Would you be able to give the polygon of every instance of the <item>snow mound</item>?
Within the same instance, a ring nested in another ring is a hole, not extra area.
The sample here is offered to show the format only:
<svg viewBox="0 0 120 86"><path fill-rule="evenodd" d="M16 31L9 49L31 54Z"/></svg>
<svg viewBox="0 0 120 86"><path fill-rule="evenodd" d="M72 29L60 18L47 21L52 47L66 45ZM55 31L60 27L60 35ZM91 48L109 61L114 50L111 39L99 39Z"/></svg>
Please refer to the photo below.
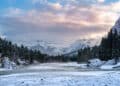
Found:
<svg viewBox="0 0 120 86"><path fill-rule="evenodd" d="M95 68L101 66L104 62L99 59L92 59L88 61L88 67Z"/></svg>
<svg viewBox="0 0 120 86"><path fill-rule="evenodd" d="M108 60L107 63L106 61L104 65L114 65L115 63L115 59L111 59L113 60Z"/></svg>
<svg viewBox="0 0 120 86"><path fill-rule="evenodd" d="M120 63L115 64L117 65L103 65L99 68L104 69L114 69L119 68L120 70Z"/></svg>
<svg viewBox="0 0 120 86"><path fill-rule="evenodd" d="M25 65L26 63L26 62L20 59L17 60L20 65Z"/></svg>

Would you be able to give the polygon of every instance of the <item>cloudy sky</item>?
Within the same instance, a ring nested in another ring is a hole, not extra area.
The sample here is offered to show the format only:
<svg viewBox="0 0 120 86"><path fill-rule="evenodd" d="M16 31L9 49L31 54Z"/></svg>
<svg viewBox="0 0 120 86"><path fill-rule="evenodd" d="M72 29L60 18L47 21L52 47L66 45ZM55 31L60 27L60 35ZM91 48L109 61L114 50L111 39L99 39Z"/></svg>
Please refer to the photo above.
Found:
<svg viewBox="0 0 120 86"><path fill-rule="evenodd" d="M109 31L111 26L113 26L116 20L120 15L120 0L0 0L0 34L1 36L18 43L26 41L27 42L33 42L37 40L51 41L57 43L69 43L76 40L85 38L88 39L93 38L97 39L102 37L103 36Z"/></svg>

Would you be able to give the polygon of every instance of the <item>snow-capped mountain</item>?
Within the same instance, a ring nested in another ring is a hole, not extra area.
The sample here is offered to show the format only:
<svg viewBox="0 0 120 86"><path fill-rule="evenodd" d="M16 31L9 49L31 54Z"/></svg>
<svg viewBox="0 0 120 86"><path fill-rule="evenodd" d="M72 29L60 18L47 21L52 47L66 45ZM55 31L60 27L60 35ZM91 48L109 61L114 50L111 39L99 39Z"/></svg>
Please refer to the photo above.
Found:
<svg viewBox="0 0 120 86"><path fill-rule="evenodd" d="M40 40L38 44L34 46L31 47L31 49L36 50L40 50L41 52L42 53L50 55L58 55L62 53L60 49L54 46L55 45L41 40Z"/></svg>
<svg viewBox="0 0 120 86"><path fill-rule="evenodd" d="M88 46L92 47L93 46L99 44L98 41L99 40L93 39L80 39L82 40L78 40L71 44L69 45L71 46L65 47L58 47L51 43L50 43L43 41L39 41L39 43L34 46L31 47L31 49L36 50L40 50L41 52L42 53L50 55L55 55L53 56L59 55L66 54L74 52L76 52L80 49L82 49Z"/></svg>
<svg viewBox="0 0 120 86"><path fill-rule="evenodd" d="M75 52L75 54L78 50L86 47L89 46L91 47L95 45L99 45L101 40L100 39L100 38L96 39L81 39L76 41L72 43L67 47L57 47L52 43L45 42L43 41L39 41L39 43L31 47L33 50L39 50L43 53L50 55L56 55L67 54ZM113 33L116 29L119 34L120 32L120 17L116 22L114 26L112 28Z"/></svg>
<svg viewBox="0 0 120 86"><path fill-rule="evenodd" d="M112 28L113 33L116 29L119 34L120 32L120 17L116 22L114 26Z"/></svg>
<svg viewBox="0 0 120 86"><path fill-rule="evenodd" d="M65 48L64 53L62 54L66 54L70 53L68 54L73 53L74 54L75 53L80 49L82 49L89 46L90 47L95 46L93 45L97 45L101 42L96 39L81 39L79 40L78 40L71 44L69 47Z"/></svg>

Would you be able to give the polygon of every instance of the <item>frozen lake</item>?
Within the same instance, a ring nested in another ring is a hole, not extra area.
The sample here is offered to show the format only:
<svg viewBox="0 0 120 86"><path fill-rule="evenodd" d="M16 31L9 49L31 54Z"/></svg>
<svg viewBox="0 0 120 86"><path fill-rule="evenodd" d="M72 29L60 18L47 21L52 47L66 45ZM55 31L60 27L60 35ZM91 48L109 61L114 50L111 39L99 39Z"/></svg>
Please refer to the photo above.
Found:
<svg viewBox="0 0 120 86"><path fill-rule="evenodd" d="M2 75L0 77L0 86L119 86L120 78L120 71L105 71L91 70L83 69L86 67L85 64L69 63L43 63L45 64L40 64L27 66L23 68L13 71L8 71L4 70L0 72Z"/></svg>

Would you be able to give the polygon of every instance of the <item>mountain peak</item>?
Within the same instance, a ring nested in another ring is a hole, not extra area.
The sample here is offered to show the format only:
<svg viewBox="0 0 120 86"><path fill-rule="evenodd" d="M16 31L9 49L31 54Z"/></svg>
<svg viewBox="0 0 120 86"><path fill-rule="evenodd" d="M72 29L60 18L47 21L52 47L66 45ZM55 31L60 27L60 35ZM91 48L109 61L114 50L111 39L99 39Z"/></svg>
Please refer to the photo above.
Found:
<svg viewBox="0 0 120 86"><path fill-rule="evenodd" d="M112 28L113 33L115 29L116 30L117 30L118 33L120 33L120 16L119 18L116 22L114 26Z"/></svg>

